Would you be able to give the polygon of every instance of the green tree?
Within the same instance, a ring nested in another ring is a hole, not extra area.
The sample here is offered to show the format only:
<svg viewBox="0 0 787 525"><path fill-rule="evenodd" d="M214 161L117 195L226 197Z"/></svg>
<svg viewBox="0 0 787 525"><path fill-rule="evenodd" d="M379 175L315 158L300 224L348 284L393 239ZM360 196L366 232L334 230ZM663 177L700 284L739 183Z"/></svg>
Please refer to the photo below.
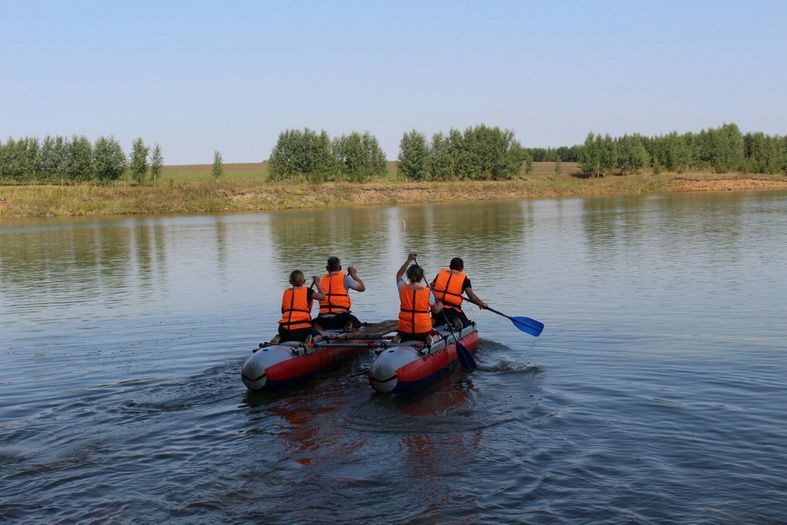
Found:
<svg viewBox="0 0 787 525"><path fill-rule="evenodd" d="M354 182L364 182L373 177L379 177L386 174L386 163L385 156L376 138L368 132L361 134L356 131L333 140L333 150L340 174L347 180Z"/></svg>
<svg viewBox="0 0 787 525"><path fill-rule="evenodd" d="M15 140L10 136L6 142L7 143L0 143L0 178L4 181L11 182L15 180L15 165L16 161L15 148Z"/></svg>
<svg viewBox="0 0 787 525"><path fill-rule="evenodd" d="M532 157L531 158L528 154L525 158L525 173L528 175L532 175L534 171L534 165Z"/></svg>
<svg viewBox="0 0 787 525"><path fill-rule="evenodd" d="M455 156L451 142L448 137L439 132L433 135L430 148L429 167L429 171L432 177L437 180L448 180L457 178L455 162Z"/></svg>
<svg viewBox="0 0 787 525"><path fill-rule="evenodd" d="M280 133L278 140L269 158L270 179L279 181L302 178L317 183L333 179L337 172L337 165L332 142L326 131L317 132L306 128L302 130L286 130Z"/></svg>
<svg viewBox="0 0 787 525"><path fill-rule="evenodd" d="M599 144L601 170L603 175L608 175L613 173L617 166L617 146L615 142L609 134L607 134L602 138L600 135L596 137Z"/></svg>
<svg viewBox="0 0 787 525"><path fill-rule="evenodd" d="M216 181L223 175L223 158L220 152L217 149L214 153L214 156L212 168L212 175Z"/></svg>
<svg viewBox="0 0 787 525"><path fill-rule="evenodd" d="M747 171L762 173L776 173L782 169L783 159L782 145L780 137L772 137L760 132L754 133L747 133L744 137L746 164Z"/></svg>
<svg viewBox="0 0 787 525"><path fill-rule="evenodd" d="M498 127L490 127L483 125L468 128L462 133L454 129L449 131L449 141L451 145L451 151L454 157L455 173L463 178L474 179L490 179L494 180L509 179L518 174L523 164L530 158L527 152L516 139L513 130L503 130Z"/></svg>
<svg viewBox="0 0 787 525"><path fill-rule="evenodd" d="M38 160L40 145L39 139L34 137L27 137L23 139L23 143L20 148L21 160L21 177L25 182L34 183L39 182Z"/></svg>
<svg viewBox="0 0 787 525"><path fill-rule="evenodd" d="M93 163L96 176L99 182L106 183L118 180L124 174L126 167L126 157L118 141L113 137L101 137L96 140L93 152Z"/></svg>
<svg viewBox="0 0 787 525"><path fill-rule="evenodd" d="M587 135L579 156L581 168L584 174L600 176L602 175L601 159L600 136L597 137L592 131Z"/></svg>
<svg viewBox="0 0 787 525"><path fill-rule="evenodd" d="M413 130L404 134L400 142L400 148L398 158L398 173L406 179L415 180L425 180L429 178L430 152L425 135L415 130Z"/></svg>
<svg viewBox="0 0 787 525"><path fill-rule="evenodd" d="M59 156L60 154L56 137L46 136L41 144L41 147L38 153L37 172L39 182L46 181L53 181L63 174L59 172L61 163Z"/></svg>
<svg viewBox="0 0 787 525"><path fill-rule="evenodd" d="M562 175L562 161L560 157L558 156L554 164L554 179L556 179L560 176Z"/></svg>
<svg viewBox="0 0 787 525"><path fill-rule="evenodd" d="M691 163L691 153L690 146L691 134L679 135L675 131L665 136L665 149L666 157L663 162L668 169L679 173L683 173Z"/></svg>
<svg viewBox="0 0 787 525"><path fill-rule="evenodd" d="M364 132L362 136L362 143L365 154L365 159L368 171L370 177L384 177L387 173L387 161L385 153L382 149L376 137L369 132Z"/></svg>
<svg viewBox="0 0 787 525"><path fill-rule="evenodd" d="M160 146L158 143L154 145L150 158L151 172L151 179L154 185L155 185L161 174L163 165L163 158Z"/></svg>
<svg viewBox="0 0 787 525"><path fill-rule="evenodd" d="M700 131L700 159L703 165L713 168L718 173L722 173L742 169L745 163L745 150L743 137L736 124L724 124L719 128Z"/></svg>
<svg viewBox="0 0 787 525"><path fill-rule="evenodd" d="M144 184L147 175L148 163L148 158L149 148L146 146L141 138L137 138L132 145L132 149L130 166L130 170L132 178L138 185Z"/></svg>
<svg viewBox="0 0 787 525"><path fill-rule="evenodd" d="M66 154L64 171L68 179L74 181L87 181L95 179L97 176L95 168L93 146L89 140L83 136L75 136L67 143L66 150Z"/></svg>
<svg viewBox="0 0 787 525"><path fill-rule="evenodd" d="M650 159L647 151L641 139L638 135L625 135L617 139L616 143L617 153L617 167L623 174L627 174L641 170L645 166L649 164Z"/></svg>
<svg viewBox="0 0 787 525"><path fill-rule="evenodd" d="M787 136L783 136L781 140L782 148L782 161L781 168L787 175Z"/></svg>
<svg viewBox="0 0 787 525"><path fill-rule="evenodd" d="M571 147L565 146L558 147L556 152L557 156L561 161L566 162L579 162L579 158L582 147L581 145L569 146Z"/></svg>

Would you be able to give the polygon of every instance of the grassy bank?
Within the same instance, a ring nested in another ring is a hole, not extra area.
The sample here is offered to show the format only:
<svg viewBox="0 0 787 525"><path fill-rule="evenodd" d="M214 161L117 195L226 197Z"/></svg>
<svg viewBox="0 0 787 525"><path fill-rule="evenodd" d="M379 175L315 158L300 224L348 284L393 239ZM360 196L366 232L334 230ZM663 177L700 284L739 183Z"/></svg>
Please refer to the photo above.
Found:
<svg viewBox="0 0 787 525"><path fill-rule="evenodd" d="M209 178L210 166L172 166L167 168L164 178L155 186L136 186L124 183L108 186L82 185L0 186L0 218L52 216L194 213L337 207L381 204L385 205L452 201L668 193L672 192L787 189L787 179L781 175L689 173L684 174L664 173L657 175L651 173L597 178L578 177L577 166L564 163L562 175L555 176L553 163L537 163L533 173L511 181L406 182L395 180L395 170L389 168L389 177L365 184L331 183L317 185L266 182L264 164L225 165L225 176L218 183Z"/></svg>
<svg viewBox="0 0 787 525"><path fill-rule="evenodd" d="M212 164L195 164L193 165L173 165L164 167L162 173L162 180L172 180L178 182L185 182L204 181L212 179ZM268 176L268 162L263 162L259 163L246 163L224 164L224 172L222 176L224 180L248 179L253 178L259 180L267 180ZM397 162L393 161L387 161L387 172L383 180L396 180Z"/></svg>

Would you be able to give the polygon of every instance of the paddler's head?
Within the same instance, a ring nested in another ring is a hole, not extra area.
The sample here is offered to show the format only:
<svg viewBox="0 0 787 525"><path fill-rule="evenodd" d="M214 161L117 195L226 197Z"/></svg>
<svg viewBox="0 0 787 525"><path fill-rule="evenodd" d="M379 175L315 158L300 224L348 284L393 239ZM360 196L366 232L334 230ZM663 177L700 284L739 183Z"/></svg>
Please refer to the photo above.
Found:
<svg viewBox="0 0 787 525"><path fill-rule="evenodd" d="M334 256L328 257L326 268L327 271L330 272L341 271L341 262L339 258Z"/></svg>
<svg viewBox="0 0 787 525"><path fill-rule="evenodd" d="M296 287L304 285L305 280L304 273L300 270L295 270L291 272L289 279L290 284Z"/></svg>
<svg viewBox="0 0 787 525"><path fill-rule="evenodd" d="M454 257L450 262L450 266L448 267L452 270L459 271L463 271L464 265L463 260L458 257Z"/></svg>
<svg viewBox="0 0 787 525"><path fill-rule="evenodd" d="M406 274L408 278L411 283L417 283L424 279L424 272L422 268L417 264L413 264L407 269Z"/></svg>

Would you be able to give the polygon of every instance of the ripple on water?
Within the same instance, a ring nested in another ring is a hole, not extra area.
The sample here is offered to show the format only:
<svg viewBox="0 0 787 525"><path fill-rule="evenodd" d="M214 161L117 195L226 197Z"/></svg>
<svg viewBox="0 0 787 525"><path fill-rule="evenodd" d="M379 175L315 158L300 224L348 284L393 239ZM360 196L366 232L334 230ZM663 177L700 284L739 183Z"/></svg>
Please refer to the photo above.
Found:
<svg viewBox="0 0 787 525"><path fill-rule="evenodd" d="M153 218L113 221L49 221L46 228L0 228L0 494L0 521L32 522L411 523L784 523L787 480L784 302L787 193L776 194L556 200L231 216ZM339 253L360 270L369 289L352 297L357 312L387 318L397 299L391 276L410 247L424 251L424 265L437 269L452 252L463 256L478 290L506 312L532 315L548 325L538 339L522 333L501 317L476 311L482 334L474 373L455 369L412 395L391 397L375 395L365 379L371 355L365 354L288 391L258 395L245 391L238 373L249 348L276 324L281 289L291 268L321 267L326 253ZM526 274L526 283L502 277Z"/></svg>

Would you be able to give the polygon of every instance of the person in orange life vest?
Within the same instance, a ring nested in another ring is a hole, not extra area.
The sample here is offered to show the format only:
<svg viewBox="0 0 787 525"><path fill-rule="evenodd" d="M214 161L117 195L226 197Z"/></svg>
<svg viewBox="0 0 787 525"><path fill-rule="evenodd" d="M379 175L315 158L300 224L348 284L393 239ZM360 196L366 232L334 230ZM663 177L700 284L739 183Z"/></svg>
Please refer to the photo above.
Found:
<svg viewBox="0 0 787 525"><path fill-rule="evenodd" d="M402 340L411 340L415 339L427 341L432 330L432 319L430 314L438 314L442 309L442 304L436 300L434 295L430 288L422 284L424 277L422 268L416 264L409 266L416 259L417 253L410 253L407 259L395 275L400 298L400 310L398 324L398 332ZM405 283L403 276L406 272L409 283Z"/></svg>
<svg viewBox="0 0 787 525"><path fill-rule="evenodd" d="M328 273L322 277L320 283L325 293L325 298L319 300L320 304L319 314L315 321L315 328L334 330L339 329L360 328L362 324L350 311L351 302L349 294L350 289L360 292L365 291L365 286L354 267L348 267L347 274L343 273L340 258L333 256L328 258L326 268Z"/></svg>
<svg viewBox="0 0 787 525"><path fill-rule="evenodd" d="M304 286L305 280L303 272L295 269L290 275L289 281L292 286L284 291L282 297L282 317L279 322L278 331L280 341L296 341L305 342L310 338L317 341L321 338L319 332L313 328L311 316L312 303L314 299L320 300L326 298L317 276L312 277L316 291Z"/></svg>
<svg viewBox="0 0 787 525"><path fill-rule="evenodd" d="M447 319L457 328L462 328L467 326L471 323L462 309L462 293L466 294L470 301L483 309L489 308L487 303L482 300L473 292L470 280L463 271L464 265L462 258L456 257L450 261L449 270L441 269L430 285L437 299L443 303L443 311L446 315L440 314L433 317L435 326L444 325Z"/></svg>

